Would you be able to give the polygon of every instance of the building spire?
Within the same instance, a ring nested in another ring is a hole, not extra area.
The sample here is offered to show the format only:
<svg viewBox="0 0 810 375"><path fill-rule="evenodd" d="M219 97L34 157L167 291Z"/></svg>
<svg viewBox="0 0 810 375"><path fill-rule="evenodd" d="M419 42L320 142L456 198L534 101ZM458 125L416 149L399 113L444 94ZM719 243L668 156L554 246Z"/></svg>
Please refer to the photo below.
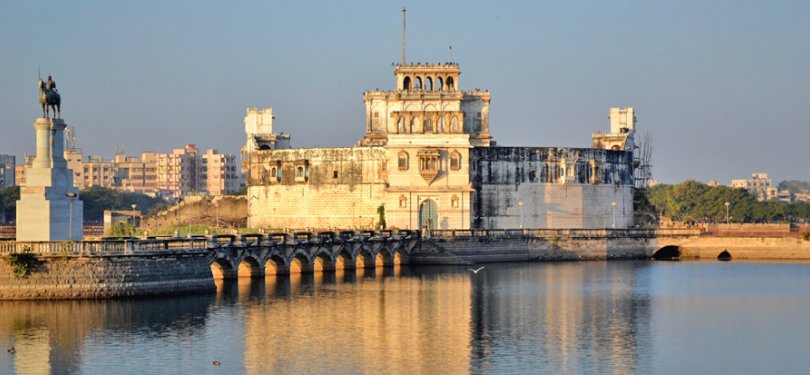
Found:
<svg viewBox="0 0 810 375"><path fill-rule="evenodd" d="M401 64L405 66L406 61L405 59L406 55L405 54L406 32L406 9L404 5L403 4L402 15L402 48L401 46L402 59Z"/></svg>

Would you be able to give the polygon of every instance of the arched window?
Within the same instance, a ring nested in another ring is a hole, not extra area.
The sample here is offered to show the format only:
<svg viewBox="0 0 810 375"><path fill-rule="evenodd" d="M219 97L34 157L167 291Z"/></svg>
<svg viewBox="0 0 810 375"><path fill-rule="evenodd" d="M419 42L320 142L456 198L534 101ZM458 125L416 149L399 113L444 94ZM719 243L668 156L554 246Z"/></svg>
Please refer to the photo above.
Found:
<svg viewBox="0 0 810 375"><path fill-rule="evenodd" d="M426 133L434 133L433 124L432 119L428 117L428 118L425 119L423 125L423 132Z"/></svg>
<svg viewBox="0 0 810 375"><path fill-rule="evenodd" d="M437 91L441 91L443 88L443 82L441 77L436 77L435 82L436 89Z"/></svg>
<svg viewBox="0 0 810 375"><path fill-rule="evenodd" d="M434 90L433 89L433 80L429 77L427 77L425 82L426 84L426 89L430 91Z"/></svg>
<svg viewBox="0 0 810 375"><path fill-rule="evenodd" d="M402 208L406 208L407 206L407 198L403 195L402 194L399 198L399 207Z"/></svg>
<svg viewBox="0 0 810 375"><path fill-rule="evenodd" d="M398 153L398 169L403 171L408 169L408 161L409 163L408 153L404 151L402 151Z"/></svg>
<svg viewBox="0 0 810 375"><path fill-rule="evenodd" d="M300 166L296 168L296 178L303 178L304 176L304 167Z"/></svg>
<svg viewBox="0 0 810 375"><path fill-rule="evenodd" d="M406 132L405 121L404 117L400 117L399 120L398 125L398 129L400 134L405 134Z"/></svg>
<svg viewBox="0 0 810 375"><path fill-rule="evenodd" d="M415 117L411 119L410 129L410 133L414 134L419 132L419 126L418 119Z"/></svg>
<svg viewBox="0 0 810 375"><path fill-rule="evenodd" d="M447 89L449 91L451 91L455 90L454 83L454 81L452 77L448 77L446 81Z"/></svg>
<svg viewBox="0 0 810 375"><path fill-rule="evenodd" d="M444 133L446 132L445 125L444 117L443 116L439 118L438 123L438 132L440 133Z"/></svg>
<svg viewBox="0 0 810 375"><path fill-rule="evenodd" d="M451 132L454 133L459 133L459 128L458 121L456 117L452 117L451 122Z"/></svg>
<svg viewBox="0 0 810 375"><path fill-rule="evenodd" d="M450 168L453 170L457 170L461 169L461 154L456 151L452 151L450 155Z"/></svg>
<svg viewBox="0 0 810 375"><path fill-rule="evenodd" d="M414 89L418 90L422 89L422 80L420 77L416 77L414 83Z"/></svg>
<svg viewBox="0 0 810 375"><path fill-rule="evenodd" d="M460 207L459 206L459 200L458 196L454 195L453 195L451 199L451 207L456 208Z"/></svg>
<svg viewBox="0 0 810 375"><path fill-rule="evenodd" d="M403 81L403 89L406 90L411 90L411 78L407 76L406 76Z"/></svg>

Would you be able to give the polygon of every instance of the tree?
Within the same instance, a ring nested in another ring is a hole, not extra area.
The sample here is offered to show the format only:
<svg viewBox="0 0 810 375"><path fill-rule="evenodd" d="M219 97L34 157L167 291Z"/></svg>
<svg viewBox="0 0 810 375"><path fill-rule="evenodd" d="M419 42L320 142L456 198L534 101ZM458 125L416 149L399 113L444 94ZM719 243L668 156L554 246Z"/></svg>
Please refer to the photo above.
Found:
<svg viewBox="0 0 810 375"><path fill-rule="evenodd" d="M131 205L136 203L137 209L143 212L150 212L153 207L164 202L162 198L154 198L143 194L131 192L123 192L97 186L94 186L81 191L80 198L84 203L84 219L85 223L99 223L103 221L103 214L104 210L132 210Z"/></svg>
<svg viewBox="0 0 810 375"><path fill-rule="evenodd" d="M4 215L7 221L14 221L16 217L16 203L20 196L20 186L12 186L0 190L0 210Z"/></svg>

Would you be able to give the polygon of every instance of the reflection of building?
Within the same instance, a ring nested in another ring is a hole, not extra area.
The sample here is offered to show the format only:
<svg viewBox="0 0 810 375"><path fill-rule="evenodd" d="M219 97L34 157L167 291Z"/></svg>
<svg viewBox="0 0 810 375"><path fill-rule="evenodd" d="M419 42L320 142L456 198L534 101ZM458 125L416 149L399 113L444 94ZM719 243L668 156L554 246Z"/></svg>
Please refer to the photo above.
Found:
<svg viewBox="0 0 810 375"><path fill-rule="evenodd" d="M731 187L736 188L744 189L755 196L758 201L765 201L773 199L777 194L777 190L767 173L753 173L751 179L736 179L731 181Z"/></svg>
<svg viewBox="0 0 810 375"><path fill-rule="evenodd" d="M482 90L464 91L460 89L458 64L402 64L395 67L396 89L388 91L366 91L363 98L366 110L365 135L356 148L282 148L272 132L272 109L249 109L245 118L246 144L243 150L243 167L247 172L248 196L252 198L247 222L250 227L274 226L278 220L291 227L372 227L378 224L379 208L383 207L387 226L405 229L517 228L522 227L581 228L630 227L632 223L635 114L632 108L622 109L614 108L610 110L611 133L594 135L594 148L495 147L491 141L489 115L490 93Z"/></svg>
<svg viewBox="0 0 810 375"><path fill-rule="evenodd" d="M314 299L308 295L295 296L265 304L251 304L244 314L244 370L246 374L336 372L375 374L434 374L439 366L447 374L468 373L470 361L470 337L471 287L470 278L465 274L455 275L443 275L438 281L429 278L399 277L354 282L348 285L334 285L325 293L318 292ZM301 284L300 277L290 277L290 284ZM436 363L436 350L440 350L441 366Z"/></svg>

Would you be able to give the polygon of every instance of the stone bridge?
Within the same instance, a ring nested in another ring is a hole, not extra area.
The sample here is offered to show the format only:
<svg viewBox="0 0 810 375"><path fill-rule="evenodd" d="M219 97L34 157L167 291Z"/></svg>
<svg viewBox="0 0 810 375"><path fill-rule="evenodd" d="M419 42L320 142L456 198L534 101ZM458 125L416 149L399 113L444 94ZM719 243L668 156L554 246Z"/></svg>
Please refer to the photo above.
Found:
<svg viewBox="0 0 810 375"><path fill-rule="evenodd" d="M385 266L393 266L407 263L410 256L420 243L420 233L415 231L372 231L354 232L322 232L315 234L310 232L258 234L242 235L238 241L235 235L213 235L209 245L212 272L215 279L227 279L239 277L256 277L294 273L305 273Z"/></svg>

